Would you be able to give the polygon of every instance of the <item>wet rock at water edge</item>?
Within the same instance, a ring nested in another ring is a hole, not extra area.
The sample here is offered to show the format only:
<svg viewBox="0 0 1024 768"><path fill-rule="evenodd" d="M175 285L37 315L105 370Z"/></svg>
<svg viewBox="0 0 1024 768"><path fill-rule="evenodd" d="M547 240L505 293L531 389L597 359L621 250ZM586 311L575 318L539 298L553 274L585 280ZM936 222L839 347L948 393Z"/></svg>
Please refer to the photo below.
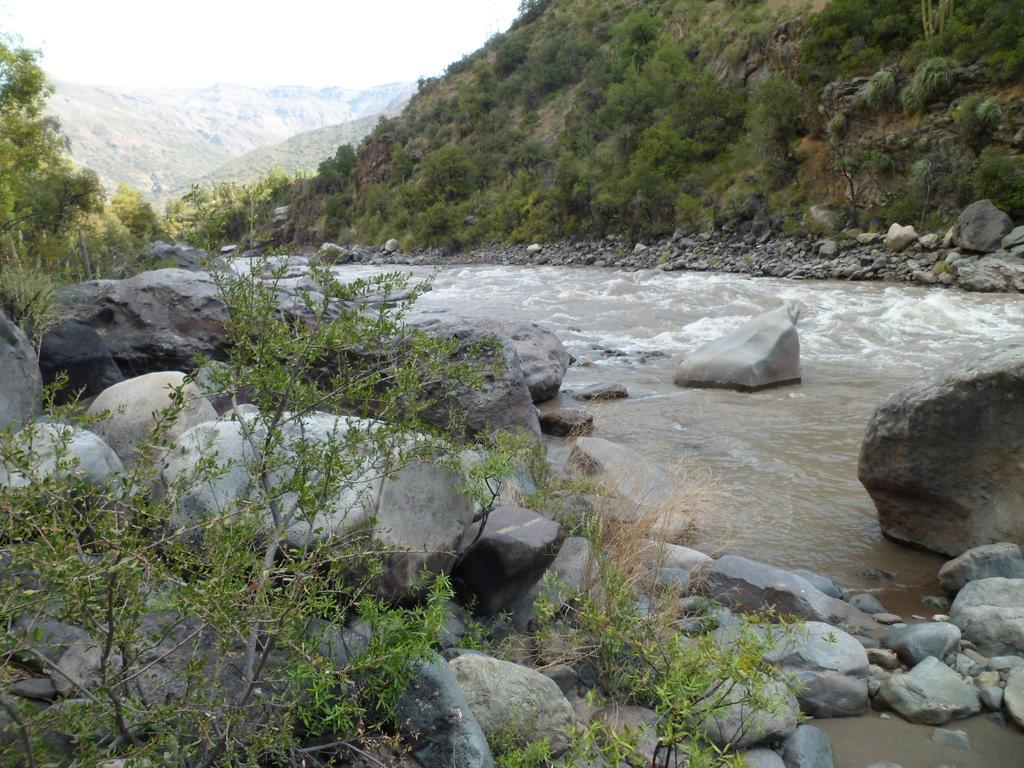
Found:
<svg viewBox="0 0 1024 768"><path fill-rule="evenodd" d="M934 743L966 751L972 751L972 746L969 735L965 731L953 729L937 728L932 734L931 739Z"/></svg>
<svg viewBox="0 0 1024 768"><path fill-rule="evenodd" d="M969 582L960 590L951 608L950 621L961 629L964 637L971 641L981 653L994 657L1004 655L1024 655L1024 579L1011 579L994 577Z"/></svg>
<svg viewBox="0 0 1024 768"><path fill-rule="evenodd" d="M961 630L953 624L944 622L929 623L908 625L891 629L884 640L884 645L897 653L902 661L912 668L930 655L943 660L947 654L960 650Z"/></svg>
<svg viewBox="0 0 1024 768"><path fill-rule="evenodd" d="M787 301L783 306L758 316L728 335L704 345L682 361L677 369L675 380L677 386L703 388L720 388L752 391L800 382L800 345L796 327L799 311L795 304Z"/></svg>
<svg viewBox="0 0 1024 768"><path fill-rule="evenodd" d="M786 768L833 768L834 762L832 747L826 734L814 726L804 724L798 726L792 735L782 742L781 753Z"/></svg>
<svg viewBox="0 0 1024 768"><path fill-rule="evenodd" d="M585 387L572 393L576 399L588 401L607 401L628 398L628 390L624 385L616 383L600 383Z"/></svg>
<svg viewBox="0 0 1024 768"><path fill-rule="evenodd" d="M1024 451L1024 342L1011 342L985 354L968 357L893 395L873 413L861 447L858 475L874 501L883 533L891 539L956 556L977 545L1024 539L1024 515L1019 514L1020 500L1024 495L1024 465L1018 458Z"/></svg>
<svg viewBox="0 0 1024 768"><path fill-rule="evenodd" d="M938 573L940 585L950 594L954 594L971 581L994 577L1013 578L1017 579L1024 578L1024 556L1019 545L1014 543L1004 542L994 544L984 545L970 549L942 566Z"/></svg>
<svg viewBox="0 0 1024 768"><path fill-rule="evenodd" d="M1010 717L1020 728L1024 728L1024 666L1020 666L1011 670L1007 677L1003 700L1007 711Z"/></svg>
<svg viewBox="0 0 1024 768"><path fill-rule="evenodd" d="M581 407L559 405L555 407L542 408L540 412L540 421L541 431L545 434L561 437L589 435L593 430L594 418L592 413L585 408Z"/></svg>
<svg viewBox="0 0 1024 768"><path fill-rule="evenodd" d="M962 719L978 713L981 708L981 703L974 685L935 657L928 657L907 673L893 675L883 682L878 694L879 699L903 717L913 723L939 725L955 719Z"/></svg>
<svg viewBox="0 0 1024 768"><path fill-rule="evenodd" d="M872 615L877 614L885 613L885 608L874 596L868 593L859 593L848 598L848 602L855 607L864 612Z"/></svg>

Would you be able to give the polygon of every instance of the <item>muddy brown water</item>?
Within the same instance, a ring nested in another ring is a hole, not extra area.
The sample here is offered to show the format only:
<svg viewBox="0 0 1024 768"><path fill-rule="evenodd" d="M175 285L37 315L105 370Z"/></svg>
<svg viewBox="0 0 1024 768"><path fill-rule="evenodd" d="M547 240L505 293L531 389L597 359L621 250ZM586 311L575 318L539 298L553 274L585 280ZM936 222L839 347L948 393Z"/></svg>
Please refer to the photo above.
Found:
<svg viewBox="0 0 1024 768"><path fill-rule="evenodd" d="M563 391L603 382L623 383L631 392L627 400L589 406L595 414L595 435L629 446L668 470L709 471L715 478L714 510L701 522L705 548L745 555L786 568L808 568L833 578L848 591L871 591L892 611L908 617L932 615L920 597L940 593L935 575L943 558L892 543L881 535L872 503L857 479L857 457L864 429L873 409L896 391L966 355L1024 333L1024 299L1018 296L986 295L888 284L781 280L699 273L624 272L597 268L466 266L440 269L394 267L421 279L432 275L433 288L418 303L417 314L536 322L556 333L580 362L567 372ZM802 385L751 394L676 388L672 382L677 361L690 350L731 330L787 298L801 305ZM876 762L896 763L903 768L1024 768L1024 737L1018 729L1001 727L981 716L946 726L968 731L974 746L969 753L932 743L932 729L872 713L858 718L817 721L832 740L837 768L862 768ZM378 268L342 267L338 274L351 279L385 271Z"/></svg>

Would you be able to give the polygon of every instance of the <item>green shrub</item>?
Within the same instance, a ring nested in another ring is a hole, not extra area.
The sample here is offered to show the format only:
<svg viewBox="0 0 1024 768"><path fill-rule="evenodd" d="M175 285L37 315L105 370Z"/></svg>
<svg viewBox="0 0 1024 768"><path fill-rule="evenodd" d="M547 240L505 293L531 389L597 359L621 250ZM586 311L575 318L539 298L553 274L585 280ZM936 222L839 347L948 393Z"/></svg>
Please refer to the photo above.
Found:
<svg viewBox="0 0 1024 768"><path fill-rule="evenodd" d="M987 198L1017 222L1024 220L1024 160L1019 156L1009 155L994 147L988 147L982 153L972 175L975 197L980 198Z"/></svg>
<svg viewBox="0 0 1024 768"><path fill-rule="evenodd" d="M896 74L892 69L885 69L876 72L858 95L858 102L873 110L881 110L895 104L900 96Z"/></svg>
<svg viewBox="0 0 1024 768"><path fill-rule="evenodd" d="M900 93L900 101L905 111L909 114L916 114L922 112L931 103L947 94L954 81L954 77L956 66L955 62L945 57L935 57L923 61L917 68L911 81Z"/></svg>
<svg viewBox="0 0 1024 768"><path fill-rule="evenodd" d="M958 132L966 144L979 152L989 140L993 132L997 130L1002 120L1003 114L1002 106L999 102L986 98L980 94L972 94L963 100L955 109L953 115Z"/></svg>

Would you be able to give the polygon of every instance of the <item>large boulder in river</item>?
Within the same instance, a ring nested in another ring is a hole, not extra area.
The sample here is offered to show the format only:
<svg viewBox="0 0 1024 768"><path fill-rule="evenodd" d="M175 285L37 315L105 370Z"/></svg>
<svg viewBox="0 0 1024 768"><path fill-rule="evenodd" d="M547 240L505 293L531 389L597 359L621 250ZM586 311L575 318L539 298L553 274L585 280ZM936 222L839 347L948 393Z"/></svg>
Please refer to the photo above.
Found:
<svg viewBox="0 0 1024 768"><path fill-rule="evenodd" d="M507 325L504 329L505 335L511 339L517 353L524 378L535 403L547 401L557 396L563 379L570 362L570 355L556 335L534 323L527 323L520 325Z"/></svg>
<svg viewBox="0 0 1024 768"><path fill-rule="evenodd" d="M981 653L991 656L1000 655L1024 655L1024 579L1012 579L996 577L972 581L961 589L954 601L950 613L950 620L963 631L963 636L972 642Z"/></svg>
<svg viewBox="0 0 1024 768"><path fill-rule="evenodd" d="M111 447L127 468L136 465L138 447L153 436L163 417L174 406L173 393L180 388L184 396L184 404L160 437L171 443L192 426L217 419L217 413L195 385L185 381L185 375L179 372L163 372L147 374L118 383L101 392L89 407L87 414L99 418L92 426L93 431Z"/></svg>
<svg viewBox="0 0 1024 768"><path fill-rule="evenodd" d="M106 388L122 381L124 377L112 357L107 343L92 327L76 320L70 320L48 330L42 337L39 364L43 382L51 385L62 374L66 376L66 383L56 395L56 402L63 403L74 397L89 398L96 396Z"/></svg>
<svg viewBox="0 0 1024 768"><path fill-rule="evenodd" d="M1012 232L1013 224L1009 216L998 209L989 199L973 202L963 210L958 217L954 228L953 237L954 244L967 250L984 253L994 252L1000 248L1003 237Z"/></svg>
<svg viewBox="0 0 1024 768"><path fill-rule="evenodd" d="M701 347L682 361L678 367L675 379L676 385L684 387L721 388L751 391L800 382L800 346L796 326L800 311L794 303L786 302L783 306L758 316L731 333Z"/></svg>
<svg viewBox="0 0 1024 768"><path fill-rule="evenodd" d="M450 427L454 418L469 434L479 434L501 429L525 429L540 436L539 419L514 346L504 342L485 324L468 321L452 321L441 323L427 323L420 327L430 335L455 341L454 360L473 363L482 380L474 388L463 382L445 381L435 387L436 403L422 415L427 422L442 428Z"/></svg>
<svg viewBox="0 0 1024 768"><path fill-rule="evenodd" d="M41 393L41 380L34 350L23 332L0 310L0 429L25 423L38 407Z"/></svg>
<svg viewBox="0 0 1024 768"><path fill-rule="evenodd" d="M1024 497L1024 343L1018 341L983 355L967 358L891 396L871 417L860 452L859 478L875 503L883 533L892 539L955 556L972 547L988 543L1024 540L1024 515L1021 504Z"/></svg>
<svg viewBox="0 0 1024 768"><path fill-rule="evenodd" d="M116 363L124 373L134 375L159 371L178 370L188 371L197 368L200 356L220 360L225 356L227 308L210 273L178 269L161 269L140 274L124 280L98 280L70 286L58 292L56 300L60 316L66 320L77 320L93 328L104 338Z"/></svg>

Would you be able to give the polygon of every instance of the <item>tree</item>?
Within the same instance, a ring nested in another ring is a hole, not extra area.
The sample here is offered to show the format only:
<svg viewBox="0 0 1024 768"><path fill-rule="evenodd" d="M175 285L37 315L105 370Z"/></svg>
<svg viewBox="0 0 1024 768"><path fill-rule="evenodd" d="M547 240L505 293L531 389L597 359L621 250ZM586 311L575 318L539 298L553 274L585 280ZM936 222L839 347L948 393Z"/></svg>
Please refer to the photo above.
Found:
<svg viewBox="0 0 1024 768"><path fill-rule="evenodd" d="M357 158L355 150L351 144L345 144L338 147L334 156L323 161L319 164L316 180L316 186L320 191L328 193L344 191L350 184L357 164Z"/></svg>
<svg viewBox="0 0 1024 768"><path fill-rule="evenodd" d="M804 98L796 84L783 75L773 75L758 85L751 98L746 120L747 130L756 156L770 181L776 184L787 180L795 162L792 146L794 139L799 135L800 117L804 108Z"/></svg>
<svg viewBox="0 0 1024 768"><path fill-rule="evenodd" d="M161 226L159 218L150 204L143 199L141 192L130 187L126 184L122 183L111 199L110 204L114 213L132 235L139 241L144 243L155 239L161 231Z"/></svg>

